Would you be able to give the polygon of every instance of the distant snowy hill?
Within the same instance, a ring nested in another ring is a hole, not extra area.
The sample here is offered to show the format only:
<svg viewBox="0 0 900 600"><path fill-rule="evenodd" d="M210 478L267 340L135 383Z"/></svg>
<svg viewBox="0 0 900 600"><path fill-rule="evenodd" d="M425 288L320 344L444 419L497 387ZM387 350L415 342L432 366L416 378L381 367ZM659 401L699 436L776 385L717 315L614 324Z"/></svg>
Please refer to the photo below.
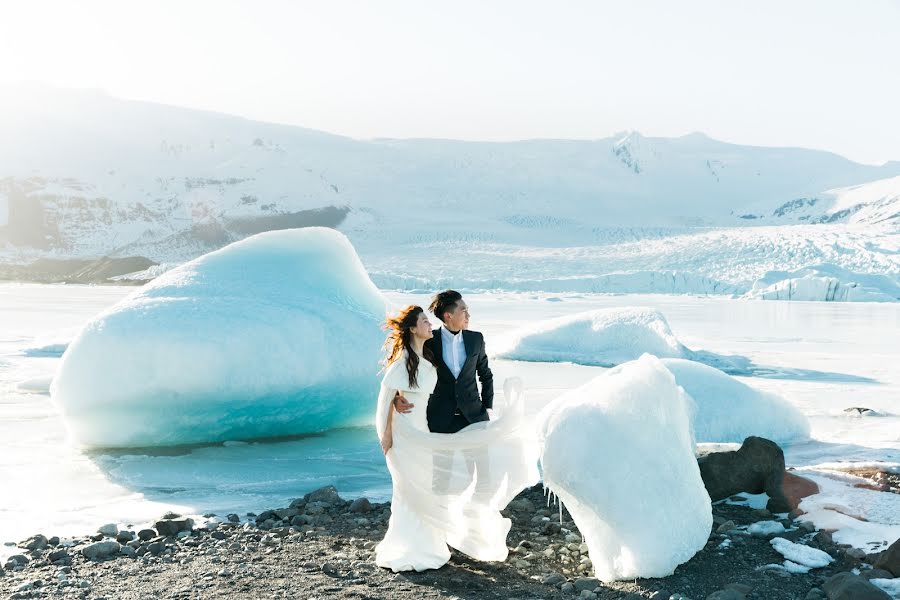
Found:
<svg viewBox="0 0 900 600"><path fill-rule="evenodd" d="M768 214L786 204L820 196L823 191L900 175L900 163L877 167L857 164L830 153L810 150L746 147L716 141L700 134L671 139L642 137L638 132L596 141L537 140L508 143L487 143L440 140L355 140L297 127L264 123L213 113L118 99L96 92L7 86L0 98L0 241L43 254L72 256L143 255L156 260L183 260L260 230L309 224L329 225L367 237L374 234L397 242L451 238L517 243L524 240L554 243L592 240L595 227L726 225L750 224L743 207L768 207ZM831 214L812 205L809 219Z"/></svg>
<svg viewBox="0 0 900 600"><path fill-rule="evenodd" d="M831 153L804 149L751 147L720 142L697 133L677 138L651 138L632 132L601 140L535 140L501 143L419 139L356 140L317 131L183 108L117 99L98 92L62 90L33 86L0 87L0 263L24 263L39 258L78 258L142 256L158 262L178 263L260 231L314 225L332 226L348 234L378 284L406 288L443 282L524 289L744 293L767 272L828 264L865 273L900 274L893 248L900 203L900 162L877 166L858 164ZM846 238L835 226L866 228L848 236L859 252L832 252L829 240ZM865 241L874 226L887 241L873 247ZM541 257L543 267L528 264L528 255Z"/></svg>

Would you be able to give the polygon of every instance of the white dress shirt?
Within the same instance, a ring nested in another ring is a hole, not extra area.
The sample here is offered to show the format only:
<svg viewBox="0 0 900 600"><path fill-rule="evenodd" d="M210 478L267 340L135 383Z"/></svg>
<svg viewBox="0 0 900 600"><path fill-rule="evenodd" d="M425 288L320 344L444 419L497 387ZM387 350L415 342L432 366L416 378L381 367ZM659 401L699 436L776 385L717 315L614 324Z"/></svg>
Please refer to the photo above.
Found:
<svg viewBox="0 0 900 600"><path fill-rule="evenodd" d="M462 331L460 331L456 334L452 333L443 326L439 327L441 332L443 359L455 378L457 379L466 359L466 354Z"/></svg>

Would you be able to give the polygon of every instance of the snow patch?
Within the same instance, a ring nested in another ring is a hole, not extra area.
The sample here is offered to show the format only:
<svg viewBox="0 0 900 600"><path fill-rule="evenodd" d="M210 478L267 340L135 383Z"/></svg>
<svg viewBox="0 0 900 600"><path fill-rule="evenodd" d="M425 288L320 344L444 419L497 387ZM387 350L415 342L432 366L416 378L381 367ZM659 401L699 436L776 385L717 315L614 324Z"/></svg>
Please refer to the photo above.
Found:
<svg viewBox="0 0 900 600"><path fill-rule="evenodd" d="M833 562L833 558L828 554L820 550L805 545L792 542L784 538L777 537L770 540L770 543L775 550L789 561L797 565L801 565L809 569L824 567ZM789 568L786 562L786 568Z"/></svg>
<svg viewBox="0 0 900 600"><path fill-rule="evenodd" d="M763 537L784 533L786 531L783 524L777 521L760 521L752 524L747 528L747 532L753 535Z"/></svg>
<svg viewBox="0 0 900 600"><path fill-rule="evenodd" d="M869 582L878 587L894 598L900 598L900 578L886 579L877 578L875 579L870 579Z"/></svg>

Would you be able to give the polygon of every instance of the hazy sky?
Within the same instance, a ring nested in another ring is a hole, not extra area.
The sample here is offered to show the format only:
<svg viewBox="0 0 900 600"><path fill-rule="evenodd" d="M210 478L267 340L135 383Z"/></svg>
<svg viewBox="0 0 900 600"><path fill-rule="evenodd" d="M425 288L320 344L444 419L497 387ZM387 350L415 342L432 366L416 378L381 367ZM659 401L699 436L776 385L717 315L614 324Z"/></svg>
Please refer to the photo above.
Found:
<svg viewBox="0 0 900 600"><path fill-rule="evenodd" d="M674 136L697 130L736 143L829 149L864 163L900 159L900 0L832 1L817 0L548 2L512 1L244 1L66 1L0 0L0 81L39 81L63 86L101 88L116 96L213 110L261 120L294 124L355 137L435 137L486 140L533 138L599 138L630 128L648 135Z"/></svg>

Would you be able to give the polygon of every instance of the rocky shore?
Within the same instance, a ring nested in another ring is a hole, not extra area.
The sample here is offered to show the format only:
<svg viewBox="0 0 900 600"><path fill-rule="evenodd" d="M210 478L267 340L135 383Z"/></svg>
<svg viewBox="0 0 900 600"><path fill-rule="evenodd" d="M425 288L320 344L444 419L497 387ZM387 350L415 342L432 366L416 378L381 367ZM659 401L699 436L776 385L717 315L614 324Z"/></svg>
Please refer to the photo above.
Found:
<svg viewBox="0 0 900 600"><path fill-rule="evenodd" d="M135 530L106 524L94 535L67 540L36 535L19 543L20 553L9 558L0 571L0 598L146 599L151 598L392 598L401 599L444 598L569 598L687 600L889 599L867 580L900 576L900 541L877 556L834 543L829 534L802 520L724 501L713 504L715 522L706 547L669 577L602 584L591 576L590 555L566 509L548 505L542 488L537 486L521 493L504 512L512 521L509 559L502 563L483 563L456 553L442 570L394 574L374 565L373 548L383 536L390 514L390 503L376 504L362 498L344 501L331 486L292 501L288 507L246 515L210 516L206 523L168 513L151 528ZM834 562L806 573L790 573L770 542L774 535L827 553Z"/></svg>

